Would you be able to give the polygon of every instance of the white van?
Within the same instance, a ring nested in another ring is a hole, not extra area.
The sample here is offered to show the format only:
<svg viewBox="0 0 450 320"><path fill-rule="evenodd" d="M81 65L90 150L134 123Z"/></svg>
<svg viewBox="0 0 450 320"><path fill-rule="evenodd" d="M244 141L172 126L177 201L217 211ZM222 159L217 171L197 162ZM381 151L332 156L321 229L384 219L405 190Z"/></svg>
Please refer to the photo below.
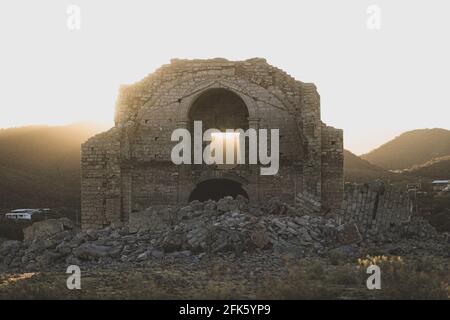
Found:
<svg viewBox="0 0 450 320"><path fill-rule="evenodd" d="M41 211L38 209L15 209L5 214L5 218L7 219L16 220L31 220L34 213Z"/></svg>

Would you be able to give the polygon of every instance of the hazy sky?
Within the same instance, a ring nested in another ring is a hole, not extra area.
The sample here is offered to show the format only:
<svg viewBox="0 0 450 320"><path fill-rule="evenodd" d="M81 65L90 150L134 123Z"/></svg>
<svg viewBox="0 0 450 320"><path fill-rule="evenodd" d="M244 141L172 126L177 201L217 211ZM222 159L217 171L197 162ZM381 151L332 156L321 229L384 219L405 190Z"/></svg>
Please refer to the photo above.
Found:
<svg viewBox="0 0 450 320"><path fill-rule="evenodd" d="M316 83L321 97L322 118L327 124L344 129L345 147L358 154L365 152L406 130L437 127L450 129L450 0L418 1L404 0L292 1L233 0L127 1L2 0L0 6L0 128L33 124L62 124L80 121L112 122L115 101L119 84L136 82L172 58L200 58L223 57L234 60L261 56L301 81ZM81 30L70 30L67 26L67 7L73 3L81 9ZM366 26L368 5L377 5L381 10L380 30L371 30Z"/></svg>

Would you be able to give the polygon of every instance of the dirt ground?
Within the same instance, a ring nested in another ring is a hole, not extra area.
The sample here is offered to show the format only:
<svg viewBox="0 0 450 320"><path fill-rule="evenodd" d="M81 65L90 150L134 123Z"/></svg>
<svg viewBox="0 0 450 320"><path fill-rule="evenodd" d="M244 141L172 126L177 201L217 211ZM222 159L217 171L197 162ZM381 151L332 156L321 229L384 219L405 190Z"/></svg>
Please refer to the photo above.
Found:
<svg viewBox="0 0 450 320"><path fill-rule="evenodd" d="M180 260L176 261L154 261L143 267L132 268L128 265L117 265L106 269L93 266L81 266L81 290L68 290L66 283L68 277L64 265L51 271L14 273L2 272L0 276L0 299L7 299L450 299L450 259L446 257L430 256L370 256L354 260L336 256L317 258L297 258L287 255L269 255L261 254L242 257L227 256L206 257L199 261ZM366 273L367 267L371 264L379 265L381 269L381 290L369 290L366 286L367 278L371 275Z"/></svg>

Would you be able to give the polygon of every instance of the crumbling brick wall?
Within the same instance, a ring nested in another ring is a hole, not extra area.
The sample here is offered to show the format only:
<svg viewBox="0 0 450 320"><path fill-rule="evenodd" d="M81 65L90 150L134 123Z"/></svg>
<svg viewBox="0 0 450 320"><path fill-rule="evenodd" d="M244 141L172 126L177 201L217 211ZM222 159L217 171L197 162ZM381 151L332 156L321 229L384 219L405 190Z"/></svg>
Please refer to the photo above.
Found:
<svg viewBox="0 0 450 320"><path fill-rule="evenodd" d="M321 164L322 206L324 210L340 207L343 199L343 192L342 194L344 176L343 178L343 131L324 125L322 126L322 135L321 148L322 152L321 157Z"/></svg>
<svg viewBox="0 0 450 320"><path fill-rule="evenodd" d="M382 183L360 184L353 184L347 183L345 187L342 215L343 223L350 222L355 222L362 233L370 231L377 232L381 232L393 225L397 225L410 220L413 214L414 204L414 200L411 194L406 191L402 190L390 185L386 185Z"/></svg>
<svg viewBox="0 0 450 320"><path fill-rule="evenodd" d="M94 227L122 221L122 199L120 156L120 142L117 127L95 136L82 145L81 151L82 155L81 161L82 177L81 199L82 215L82 223L83 227Z"/></svg>
<svg viewBox="0 0 450 320"><path fill-rule="evenodd" d="M248 195L251 202L259 202L277 195L284 201L295 203L297 194L305 192L328 208L339 208L343 193L342 160L342 131L323 125L320 116L320 97L314 84L304 83L296 80L285 72L268 64L264 59L255 58L243 61L230 61L223 59L199 60L173 60L133 85L121 86L116 104L115 127L109 131L89 139L82 147L82 224L84 228L106 225L113 222L126 222L130 213L154 204L173 204L187 202L190 194L197 184L208 179L228 179L238 182ZM196 102L210 92L217 89L229 91L247 108L245 124L250 128L280 129L280 169L276 176L260 176L259 165L240 165L225 170L204 165L174 165L169 157L175 143L170 140L173 129L192 127L191 109Z"/></svg>

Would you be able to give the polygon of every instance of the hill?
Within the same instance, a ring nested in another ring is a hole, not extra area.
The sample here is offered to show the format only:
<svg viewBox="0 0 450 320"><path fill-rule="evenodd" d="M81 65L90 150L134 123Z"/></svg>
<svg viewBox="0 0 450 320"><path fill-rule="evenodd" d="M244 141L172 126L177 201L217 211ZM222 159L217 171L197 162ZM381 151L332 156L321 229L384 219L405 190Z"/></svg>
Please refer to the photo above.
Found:
<svg viewBox="0 0 450 320"><path fill-rule="evenodd" d="M83 123L64 126L30 126L4 129L0 129L0 208L23 207L44 207L67 206L78 207L80 198L80 145L89 137L105 129L99 126Z"/></svg>
<svg viewBox="0 0 450 320"><path fill-rule="evenodd" d="M368 153L360 156L371 163L388 170L398 170L407 169L412 167L421 165L436 158L450 155L450 131L443 129L421 129L406 132Z"/></svg>
<svg viewBox="0 0 450 320"><path fill-rule="evenodd" d="M377 179L384 180L395 180L400 178L400 176L396 174L390 172L382 168L372 164L366 160L359 157L348 150L344 150L344 178L346 182L355 182L362 183L377 180Z"/></svg>

